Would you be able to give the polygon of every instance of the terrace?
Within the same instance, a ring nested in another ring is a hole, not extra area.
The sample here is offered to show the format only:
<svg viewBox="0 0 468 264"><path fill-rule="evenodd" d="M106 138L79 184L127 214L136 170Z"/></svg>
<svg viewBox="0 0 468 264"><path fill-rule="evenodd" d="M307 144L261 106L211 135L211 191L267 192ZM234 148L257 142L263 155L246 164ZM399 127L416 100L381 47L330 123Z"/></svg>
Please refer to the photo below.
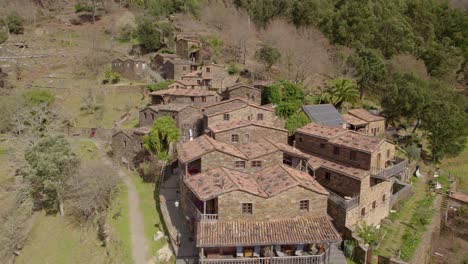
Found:
<svg viewBox="0 0 468 264"><path fill-rule="evenodd" d="M328 199L328 200L333 202L334 203L347 211L348 211L354 208L359 205L359 196L354 197L344 198L330 191L328 192L330 193Z"/></svg>
<svg viewBox="0 0 468 264"><path fill-rule="evenodd" d="M398 158L393 159L395 160L390 161L388 165L384 168L371 168L370 172L372 177L378 178L381 179L386 180L406 170L407 166L407 160Z"/></svg>

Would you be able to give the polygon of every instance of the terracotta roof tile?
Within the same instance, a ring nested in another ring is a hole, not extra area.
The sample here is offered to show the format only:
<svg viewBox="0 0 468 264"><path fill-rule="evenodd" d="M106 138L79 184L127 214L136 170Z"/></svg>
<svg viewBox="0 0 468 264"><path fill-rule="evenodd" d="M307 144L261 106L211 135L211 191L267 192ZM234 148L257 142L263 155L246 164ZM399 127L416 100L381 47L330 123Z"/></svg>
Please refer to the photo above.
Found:
<svg viewBox="0 0 468 264"><path fill-rule="evenodd" d="M385 140L352 131L348 131L348 132L332 139L328 142L334 143L333 144L351 148L366 152L371 153L377 149Z"/></svg>
<svg viewBox="0 0 468 264"><path fill-rule="evenodd" d="M381 116L375 115L364 109L360 108L361 109L353 109L348 111L348 114L350 114L368 122L378 121L381 120L385 120L385 118Z"/></svg>
<svg viewBox="0 0 468 264"><path fill-rule="evenodd" d="M264 122L255 121L241 120L234 120L232 121L228 121L218 122L214 124L209 124L208 128L215 133L217 133L230 130L237 128L248 126L256 126L261 127L278 130L283 131L287 133L286 129L276 127Z"/></svg>
<svg viewBox="0 0 468 264"><path fill-rule="evenodd" d="M248 85L244 83L237 83L232 86L228 87L227 86L227 91L230 91L243 87L250 89L256 90L260 90L260 89L253 86Z"/></svg>
<svg viewBox="0 0 468 264"><path fill-rule="evenodd" d="M216 150L242 159L248 159L245 155L235 147L231 145L217 141L205 135L193 139L182 144L177 147L178 158L182 163L186 163L198 158L208 153Z"/></svg>
<svg viewBox="0 0 468 264"><path fill-rule="evenodd" d="M283 143L273 142L273 141L269 139L265 139L267 140L274 145L283 152L293 155L308 159L309 158L312 156L308 154L303 152L298 149L291 146L285 143Z"/></svg>
<svg viewBox="0 0 468 264"><path fill-rule="evenodd" d="M216 115L222 113L228 112L242 108L247 106L249 104L244 100L239 98L236 98L224 101L223 101L204 107L202 111L205 115L209 116Z"/></svg>
<svg viewBox="0 0 468 264"><path fill-rule="evenodd" d="M209 91L205 89L199 88L184 89L182 88L172 88L168 89L151 92L150 95L163 95L184 96L193 96L197 97L204 96L215 96L218 94L217 93L213 91Z"/></svg>
<svg viewBox="0 0 468 264"><path fill-rule="evenodd" d="M280 150L275 146L275 145L268 141L264 139L260 139L259 141L246 144L238 146L238 149L244 153L248 158L249 159L254 159Z"/></svg>
<svg viewBox="0 0 468 264"><path fill-rule="evenodd" d="M350 124L356 126L361 126L370 123L357 117L349 114L343 114L342 116L345 121Z"/></svg>
<svg viewBox="0 0 468 264"><path fill-rule="evenodd" d="M284 220L262 221L202 221L198 223L197 239L196 243L197 247L236 246L272 245L281 244L305 244L331 242L340 242L341 238L328 217L325 215L321 216L307 217L298 217Z"/></svg>
<svg viewBox="0 0 468 264"><path fill-rule="evenodd" d="M157 112L158 111L162 110L165 111L169 111L178 112L190 106L191 105L185 104L180 104L170 103L172 104L167 104L151 105L147 107L139 111L141 111L147 108L149 108Z"/></svg>
<svg viewBox="0 0 468 264"><path fill-rule="evenodd" d="M327 126L316 123L311 123L297 130L297 132L298 132L310 135L315 136L326 139L330 139L345 133L349 131L346 129L334 127Z"/></svg>
<svg viewBox="0 0 468 264"><path fill-rule="evenodd" d="M468 195L464 193L458 192L451 192L450 197L451 198L455 199L459 201L461 201L468 204Z"/></svg>
<svg viewBox="0 0 468 264"><path fill-rule="evenodd" d="M321 167L324 168L334 171L341 174L347 175L349 176L360 180L360 179L364 178L369 175L368 171L361 169L342 164L324 159L320 157L311 155L311 157L308 161L308 165L313 169L315 170Z"/></svg>

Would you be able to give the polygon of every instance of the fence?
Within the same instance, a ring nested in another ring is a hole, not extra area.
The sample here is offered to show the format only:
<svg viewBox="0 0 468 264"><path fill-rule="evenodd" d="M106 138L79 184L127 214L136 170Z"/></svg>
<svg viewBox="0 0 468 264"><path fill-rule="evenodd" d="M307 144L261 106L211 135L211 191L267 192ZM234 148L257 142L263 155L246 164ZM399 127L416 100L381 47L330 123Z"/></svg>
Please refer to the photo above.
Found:
<svg viewBox="0 0 468 264"><path fill-rule="evenodd" d="M407 166L407 160L399 159L395 159L394 163L395 164L391 166L386 168L371 168L371 174L374 178L375 177L383 179L387 179L405 170Z"/></svg>
<svg viewBox="0 0 468 264"><path fill-rule="evenodd" d="M397 188L399 189L391 196L390 202L390 206L391 208L400 201L404 199L409 198L413 193L413 189L412 185L399 182L395 181L394 186L394 191L396 187Z"/></svg>
<svg viewBox="0 0 468 264"><path fill-rule="evenodd" d="M354 197L348 200L343 198L340 196L332 192L330 192L329 196L329 200L330 200L339 206L347 211L348 211L356 207L359 203L359 196Z"/></svg>

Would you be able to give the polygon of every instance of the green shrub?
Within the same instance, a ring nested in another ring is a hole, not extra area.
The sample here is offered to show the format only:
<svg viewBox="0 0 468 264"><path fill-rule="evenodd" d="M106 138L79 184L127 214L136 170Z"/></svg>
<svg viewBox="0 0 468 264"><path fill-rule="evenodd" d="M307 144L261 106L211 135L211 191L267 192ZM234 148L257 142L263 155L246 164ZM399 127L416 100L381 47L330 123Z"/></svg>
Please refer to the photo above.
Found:
<svg viewBox="0 0 468 264"><path fill-rule="evenodd" d="M234 75L238 73L239 71L239 70L235 64L232 64L228 67L227 71L229 75Z"/></svg>
<svg viewBox="0 0 468 264"><path fill-rule="evenodd" d="M23 95L27 103L30 104L35 105L44 104L44 103L48 105L52 103L55 99L55 97L53 93L47 90L35 89L31 90L27 90Z"/></svg>
<svg viewBox="0 0 468 264"><path fill-rule="evenodd" d="M172 80L168 80L157 83L149 84L145 87L150 91L155 91L167 89L170 84L174 83L174 81Z"/></svg>
<svg viewBox="0 0 468 264"><path fill-rule="evenodd" d="M93 12L93 6L89 5L85 3L79 2L81 3L78 3L74 6L75 10L76 13L85 12Z"/></svg>
<svg viewBox="0 0 468 264"><path fill-rule="evenodd" d="M311 122L310 121L309 118L303 112L299 112L292 115L288 118L287 118L285 126L288 130L290 134L291 134L295 133L297 129L302 127L306 125Z"/></svg>
<svg viewBox="0 0 468 264"><path fill-rule="evenodd" d="M15 34L23 34L24 32L24 19L15 12L12 13L6 17L5 23L10 33Z"/></svg>
<svg viewBox="0 0 468 264"><path fill-rule="evenodd" d="M121 77L121 75L117 72L112 72L111 70L107 69L104 72L104 76L102 82L104 84L110 83L115 84L119 82Z"/></svg>
<svg viewBox="0 0 468 264"><path fill-rule="evenodd" d="M0 27L0 44L4 43L8 38L8 36L7 32Z"/></svg>
<svg viewBox="0 0 468 264"><path fill-rule="evenodd" d="M161 40L161 35L157 27L151 20L147 19L144 19L140 21L139 22L136 29L135 34L136 37L141 44L148 52L155 51L161 48L162 45Z"/></svg>
<svg viewBox="0 0 468 264"><path fill-rule="evenodd" d="M128 42L133 39L135 34L135 30L133 26L129 24L126 24L120 28L119 31L119 35L117 39L122 42Z"/></svg>

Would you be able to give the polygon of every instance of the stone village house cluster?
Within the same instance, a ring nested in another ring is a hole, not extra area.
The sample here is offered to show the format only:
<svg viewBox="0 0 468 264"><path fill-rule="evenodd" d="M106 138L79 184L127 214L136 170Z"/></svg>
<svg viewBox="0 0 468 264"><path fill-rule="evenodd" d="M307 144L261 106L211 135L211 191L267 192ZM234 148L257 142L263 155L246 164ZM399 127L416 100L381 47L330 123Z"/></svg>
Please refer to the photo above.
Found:
<svg viewBox="0 0 468 264"><path fill-rule="evenodd" d="M313 122L297 130L292 144L288 144L288 131L284 129L284 121L277 117L272 106L261 105L261 88L241 83L233 83L228 86L213 85L213 80L225 78L226 69L218 65L208 64L203 66L197 65L198 54L188 54L187 50L197 53L197 49L184 49L175 55L158 54L154 61L162 73L177 80L168 89L152 92L150 104L139 112L139 129L117 132L111 140L115 160L134 166L145 154L142 139L158 116L172 116L181 131L181 138L176 148L179 174L169 176L179 178L180 203L194 236L201 263L223 263L229 259L242 259L242 263L330 263L330 251L332 247L350 236L358 223L378 224L389 214L394 180L406 171L406 161L395 157L395 145L388 141L374 136L383 132L379 125L374 127L369 124L382 118L364 110L350 111L343 119L350 120L348 128L325 125ZM368 123L364 131L349 126L358 126L358 120Z"/></svg>

